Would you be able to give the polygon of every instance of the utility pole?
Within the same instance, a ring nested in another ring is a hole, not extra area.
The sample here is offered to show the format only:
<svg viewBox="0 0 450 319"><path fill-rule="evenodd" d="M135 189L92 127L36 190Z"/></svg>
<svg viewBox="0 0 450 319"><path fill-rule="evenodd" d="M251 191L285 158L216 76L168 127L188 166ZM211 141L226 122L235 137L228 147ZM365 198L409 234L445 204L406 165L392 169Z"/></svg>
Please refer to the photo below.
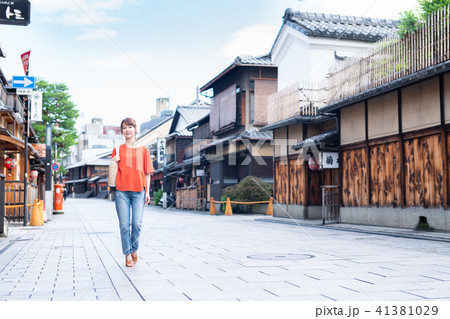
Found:
<svg viewBox="0 0 450 319"><path fill-rule="evenodd" d="M27 205L28 193L28 180L27 182L28 176L28 144L29 122L30 100L27 95L23 98L25 111L24 114L24 169L24 218L23 225L27 227L28 219L28 209Z"/></svg>
<svg viewBox="0 0 450 319"><path fill-rule="evenodd" d="M51 167L52 149L52 125L47 123L46 128L46 159L45 164L46 162L45 171L45 198L47 218L50 219L52 215L53 202L52 185L52 171Z"/></svg>

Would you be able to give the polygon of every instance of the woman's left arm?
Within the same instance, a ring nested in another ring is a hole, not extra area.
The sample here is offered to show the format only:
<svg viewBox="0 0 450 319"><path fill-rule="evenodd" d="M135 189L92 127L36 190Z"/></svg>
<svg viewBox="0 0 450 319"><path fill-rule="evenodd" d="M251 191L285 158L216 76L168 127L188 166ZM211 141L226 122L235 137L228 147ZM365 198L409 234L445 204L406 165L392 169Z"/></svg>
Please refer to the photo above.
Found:
<svg viewBox="0 0 450 319"><path fill-rule="evenodd" d="M145 205L147 205L150 201L150 188L151 174L147 174L145 175L146 179L146 183L145 196Z"/></svg>

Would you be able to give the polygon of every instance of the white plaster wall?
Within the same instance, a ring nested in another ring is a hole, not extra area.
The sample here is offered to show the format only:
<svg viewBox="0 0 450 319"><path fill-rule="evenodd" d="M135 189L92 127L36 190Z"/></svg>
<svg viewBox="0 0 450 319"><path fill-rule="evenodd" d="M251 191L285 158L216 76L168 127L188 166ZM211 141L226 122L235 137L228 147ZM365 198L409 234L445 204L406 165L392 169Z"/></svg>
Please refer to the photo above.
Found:
<svg viewBox="0 0 450 319"><path fill-rule="evenodd" d="M297 31L289 27L285 26L278 42L279 46L275 48L272 57L273 61L278 67L278 91L279 91L299 80L309 81L310 77L309 63L310 59L310 52L309 45L307 41L307 37L301 34Z"/></svg>
<svg viewBox="0 0 450 319"><path fill-rule="evenodd" d="M329 69L336 61L334 56L334 52L340 56L355 56L363 50L373 46L374 44L370 42L343 40L339 40L327 38L309 37L294 29L285 25L281 31L278 39L272 51L272 60L278 67L278 89L279 91L291 85L297 81L311 81L315 82L324 80L329 71Z"/></svg>

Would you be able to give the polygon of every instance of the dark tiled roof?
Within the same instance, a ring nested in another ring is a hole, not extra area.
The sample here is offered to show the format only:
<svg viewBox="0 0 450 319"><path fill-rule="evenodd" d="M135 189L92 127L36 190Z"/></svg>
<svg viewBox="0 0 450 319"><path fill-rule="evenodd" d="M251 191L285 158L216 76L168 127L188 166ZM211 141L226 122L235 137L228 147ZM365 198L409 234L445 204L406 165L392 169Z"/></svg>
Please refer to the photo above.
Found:
<svg viewBox="0 0 450 319"><path fill-rule="evenodd" d="M254 57L250 55L243 55L236 57L233 63L233 64L238 65L242 64L249 65L263 65L274 66L274 64L271 59L270 55L266 55L255 57Z"/></svg>
<svg viewBox="0 0 450 319"><path fill-rule="evenodd" d="M291 125L298 123L319 123L327 120L331 118L330 116L323 115L319 115L317 116L296 116L273 123L260 128L260 131L265 131L272 130L283 127Z"/></svg>
<svg viewBox="0 0 450 319"><path fill-rule="evenodd" d="M241 134L241 136L237 139L255 139L262 140L266 139L269 140L273 139L273 133L271 132L263 132L258 130L254 128L253 128L249 130L248 130Z"/></svg>
<svg viewBox="0 0 450 319"><path fill-rule="evenodd" d="M187 127L194 123L196 123L210 113L210 105L205 103L201 103L196 105L178 106L175 112L174 118L172 122L171 127L168 134L172 134L178 132L187 131L182 134L189 134L188 136L192 135L192 132L186 130Z"/></svg>
<svg viewBox="0 0 450 319"><path fill-rule="evenodd" d="M146 133L143 131L150 131L155 128L162 124L171 118L172 118L173 115L170 115L164 114L149 121L145 122L140 125L141 135Z"/></svg>
<svg viewBox="0 0 450 319"><path fill-rule="evenodd" d="M337 137L339 132L338 129L334 129L327 131L315 136L309 138L302 141L297 144L292 146L292 149L297 150L303 147L304 145L319 144L332 138Z"/></svg>
<svg viewBox="0 0 450 319"><path fill-rule="evenodd" d="M262 56L255 57L248 55L243 55L236 57L234 61L228 67L215 77L206 84L200 88L201 93L202 92L211 88L215 82L229 72L237 67L246 67L244 66L255 67L261 66L266 67L276 67L276 65L272 62L270 53Z"/></svg>
<svg viewBox="0 0 450 319"><path fill-rule="evenodd" d="M347 16L328 14L300 12L295 12L291 9L287 9L283 18L283 24L287 24L308 36L318 37L337 38L352 40L358 40L375 42L387 36L394 35L397 31L398 20L370 18L357 17L353 16Z"/></svg>
<svg viewBox="0 0 450 319"><path fill-rule="evenodd" d="M176 109L184 119L188 125L194 123L208 115L210 112L210 106L208 105L190 105L186 106L180 106Z"/></svg>
<svg viewBox="0 0 450 319"><path fill-rule="evenodd" d="M254 128L251 129L246 131L242 133L238 133L225 137L221 139L215 139L211 141L212 142L208 144L201 147L201 150L204 150L216 145L229 143L227 142L231 141L235 141L235 142L243 139L254 140L272 140L273 138L273 133L269 131L267 132L262 132Z"/></svg>

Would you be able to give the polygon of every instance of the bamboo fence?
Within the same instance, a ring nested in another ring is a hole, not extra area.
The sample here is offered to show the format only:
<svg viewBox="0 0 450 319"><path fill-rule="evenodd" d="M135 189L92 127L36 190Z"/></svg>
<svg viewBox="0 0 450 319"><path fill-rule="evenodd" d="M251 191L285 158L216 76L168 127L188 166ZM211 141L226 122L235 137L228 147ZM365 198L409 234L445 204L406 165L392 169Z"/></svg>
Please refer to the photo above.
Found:
<svg viewBox="0 0 450 319"><path fill-rule="evenodd" d="M360 53L358 57L345 60L332 67L327 85L328 90L327 105L362 92L382 85L446 61L450 59L450 27L449 18L450 6L446 6L432 14L424 21L419 29L401 38L397 37L390 37L379 41L373 49Z"/></svg>

